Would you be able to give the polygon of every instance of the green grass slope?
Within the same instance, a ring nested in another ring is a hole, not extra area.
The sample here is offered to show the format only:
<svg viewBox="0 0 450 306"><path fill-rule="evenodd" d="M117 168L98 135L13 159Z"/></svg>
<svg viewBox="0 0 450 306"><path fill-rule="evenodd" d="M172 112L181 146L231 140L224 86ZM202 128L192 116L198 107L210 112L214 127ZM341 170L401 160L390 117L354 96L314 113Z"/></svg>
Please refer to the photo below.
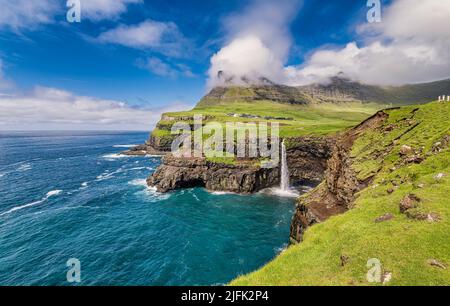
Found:
<svg viewBox="0 0 450 306"><path fill-rule="evenodd" d="M371 184L359 193L353 208L344 214L333 217L322 223L311 227L306 231L303 242L289 248L268 264L256 272L237 278L230 285L382 285L378 283L369 283L366 277L369 270L367 263L369 259L376 258L381 262L383 273L390 273L392 278L386 285L450 285L450 149L445 137L450 135L450 103L434 103L418 106L411 106L388 111L389 118L382 128L364 133L354 144L352 149L353 167L361 178L375 175ZM433 222L412 219L399 212L400 201L409 194L413 194L421 199L420 206L410 211L416 215L433 213L438 215L441 220ZM413 163L405 163L399 152L403 145L411 146L425 160L419 164ZM375 219L388 213L394 215L392 220L376 223ZM432 259L444 265L446 269L429 264ZM347 263L342 265L341 255L348 258ZM440 142L440 150L435 146Z"/></svg>
<svg viewBox="0 0 450 306"><path fill-rule="evenodd" d="M337 132L349 127L353 126L380 109L380 105L375 104L347 103L340 105L307 105L287 104L270 101L258 101L258 103L254 103L238 100L234 102L218 105L199 106L190 111L164 114L167 117L171 117L175 119L191 117L198 115L209 116L203 123L214 121L222 123L231 122L268 122L280 122L280 137L290 137L306 135L323 135ZM153 131L153 135L158 137L170 135L170 130L175 120L166 121L162 120L158 124L157 128ZM260 118L246 118L229 116L234 113L240 115L247 114L257 116ZM267 117L291 119L290 120L266 119Z"/></svg>

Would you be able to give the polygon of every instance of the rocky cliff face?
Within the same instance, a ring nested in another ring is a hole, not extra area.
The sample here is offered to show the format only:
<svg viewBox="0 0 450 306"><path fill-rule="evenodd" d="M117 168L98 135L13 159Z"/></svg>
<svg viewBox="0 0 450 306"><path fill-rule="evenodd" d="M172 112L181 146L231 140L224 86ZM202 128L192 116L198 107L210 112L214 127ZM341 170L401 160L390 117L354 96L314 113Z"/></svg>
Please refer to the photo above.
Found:
<svg viewBox="0 0 450 306"><path fill-rule="evenodd" d="M176 158L171 155L166 155L163 159L163 163L148 180L148 185L156 187L159 192L166 192L182 188L197 187L204 187L211 191L224 191L247 194L255 192L261 189L273 186L278 182L279 172L278 168L270 169L264 169L253 165L249 163L242 163L234 165L214 163L202 158Z"/></svg>
<svg viewBox="0 0 450 306"><path fill-rule="evenodd" d="M301 183L305 181L319 183L324 179L324 174L327 167L327 161L331 156L332 151L335 141L334 137L316 137L304 136L306 137L289 138L288 143L287 158L291 181Z"/></svg>
<svg viewBox="0 0 450 306"><path fill-rule="evenodd" d="M352 168L352 159L350 155L350 150L355 140L365 131L369 129L374 129L382 125L388 116L385 112L381 111L356 127L345 133L337 139L330 158L327 163L327 168L325 174L325 180L314 190L306 196L298 199L297 208L291 226L291 243L301 242L306 228L314 224L324 221L330 217L347 211L351 206L355 198L356 193L366 187L370 183L371 177L367 178L362 181L358 179L357 175Z"/></svg>
<svg viewBox="0 0 450 306"><path fill-rule="evenodd" d="M148 180L149 186L156 187L159 192L167 192L177 189L201 186L213 191L225 191L239 193L253 193L262 189L279 185L280 181L280 168L267 169L261 168L254 160L238 161L234 164L225 164L212 162L202 158L176 158L169 154L163 158L163 163ZM323 177L327 159L331 156L332 138L324 138L305 137L301 138L291 138L287 156L292 182L320 182Z"/></svg>

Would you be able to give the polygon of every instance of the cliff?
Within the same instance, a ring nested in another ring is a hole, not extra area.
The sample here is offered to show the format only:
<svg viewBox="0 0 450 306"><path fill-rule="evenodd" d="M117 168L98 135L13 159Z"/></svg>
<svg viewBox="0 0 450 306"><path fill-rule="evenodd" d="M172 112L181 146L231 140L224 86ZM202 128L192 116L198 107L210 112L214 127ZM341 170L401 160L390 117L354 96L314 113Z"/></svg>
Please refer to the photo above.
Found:
<svg viewBox="0 0 450 306"><path fill-rule="evenodd" d="M239 193L252 193L268 187L278 186L280 182L280 172L279 167L268 169L262 168L257 160L234 160L230 162L212 161L205 158L176 158L169 154L162 159L162 164L147 181L149 186L156 187L159 192L166 192L182 188L195 187L204 187L211 191L223 191ZM320 182L323 178L327 160L330 156L333 139L325 137L321 138L307 137L303 138L293 138L288 141L290 146L287 152L287 157L292 182Z"/></svg>
<svg viewBox="0 0 450 306"><path fill-rule="evenodd" d="M448 202L450 187L450 102L434 102L429 104L383 110L337 138L332 155L328 162L324 180L316 189L298 199L297 209L291 225L291 242L301 242L290 247L262 269L233 281L233 285L450 285L450 275L448 269L450 262L450 209ZM379 274L370 283L367 275L372 267L371 262L378 262Z"/></svg>
<svg viewBox="0 0 450 306"><path fill-rule="evenodd" d="M357 174L352 167L353 160L350 156L350 151L356 139L367 130L374 130L381 126L388 117L388 114L384 111L380 111L356 127L338 137L336 142L332 150L331 158L327 161L327 167L325 173L325 179L323 183L305 197L299 198L297 208L291 226L291 242L296 243L302 241L305 230L312 225L322 222L334 215L340 214L350 209L357 193L368 186L374 176L363 177L363 179L359 179Z"/></svg>

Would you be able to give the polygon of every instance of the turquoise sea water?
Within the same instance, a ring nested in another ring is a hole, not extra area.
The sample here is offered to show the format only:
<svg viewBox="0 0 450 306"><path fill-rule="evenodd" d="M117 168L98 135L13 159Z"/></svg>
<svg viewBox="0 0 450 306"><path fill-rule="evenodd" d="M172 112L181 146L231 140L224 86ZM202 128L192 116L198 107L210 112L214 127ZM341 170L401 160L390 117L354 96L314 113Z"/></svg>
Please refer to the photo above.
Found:
<svg viewBox="0 0 450 306"><path fill-rule="evenodd" d="M271 260L288 242L290 221L294 210L293 199L260 194L245 196L229 194L212 194L201 188L188 189L166 194L159 194L145 186L145 180L161 162L159 157L124 157L117 155L126 145L143 143L148 135L144 133L37 132L33 133L0 133L0 285L70 285L66 280L68 258L78 258L81 263L81 285L202 285L225 284L237 276L254 270Z"/></svg>

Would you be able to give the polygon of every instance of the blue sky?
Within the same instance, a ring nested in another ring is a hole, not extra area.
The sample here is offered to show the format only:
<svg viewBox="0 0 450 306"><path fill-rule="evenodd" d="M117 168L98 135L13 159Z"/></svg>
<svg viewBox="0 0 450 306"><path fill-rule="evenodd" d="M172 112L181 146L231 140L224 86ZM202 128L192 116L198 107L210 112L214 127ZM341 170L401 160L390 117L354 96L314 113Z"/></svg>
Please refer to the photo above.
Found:
<svg viewBox="0 0 450 306"><path fill-rule="evenodd" d="M161 105L177 101L181 101L192 104L199 100L206 90L205 86L210 57L219 50L223 42L224 30L220 21L229 15L239 11L248 5L248 1L225 0L163 1L154 0L139 4L129 5L128 10L117 19L94 22L82 18L82 22L69 24L65 19L65 9L55 16L55 24L40 26L36 29L21 28L19 33L5 30L0 33L0 48L3 60L6 64L5 75L14 80L18 87L28 91L36 85L66 89L78 94L125 101L134 104L148 103L155 105ZM347 42L352 34L352 21L365 18L365 7L361 1L323 1L307 1L291 27L297 51L290 55L290 63L299 63L308 52L324 44L342 44ZM182 33L192 44L189 56L184 58L166 56L150 48L142 50L122 46L96 43L85 38L86 36L95 38L102 32L119 24L134 25L149 19L162 22L174 22ZM194 76L162 76L139 67L138 61L149 56L156 57L171 65L182 64L188 66Z"/></svg>
<svg viewBox="0 0 450 306"><path fill-rule="evenodd" d="M26 0L0 0L3 11L0 16L0 92L9 95L32 95L36 88L51 88L70 93L74 97L91 97L95 99L122 102L130 107L157 110L173 105L183 107L194 105L217 80L213 80L217 70L230 67L229 73L235 75L256 73L290 85L301 85L324 77L323 71L346 71L350 77L373 83L381 83L383 79L375 71L368 80L363 78L361 71L354 71L347 54L361 53L366 56L365 50L377 42L400 41L406 30L402 29L392 34L384 27L365 29L367 9L366 1L342 0L285 0L281 1L209 0L172 1L154 0L91 0L90 6L83 6L82 0L81 23L69 23L66 19L66 0L42 0L39 5L25 7ZM387 23L396 26L395 19L399 16L407 21L410 15L404 13L405 0L396 0L391 8L392 1L381 1L383 10L388 14ZM409 71L401 71L389 82L408 83L444 78L445 72L433 70L419 76L405 78ZM228 63L229 56L239 59L242 45L251 54L268 54L275 59L273 65L263 56L241 71L242 64L253 61L244 57L240 61ZM335 57L341 59L343 63L331 68L329 62ZM382 45L394 50L396 45ZM257 39L246 39L250 36Z"/></svg>

